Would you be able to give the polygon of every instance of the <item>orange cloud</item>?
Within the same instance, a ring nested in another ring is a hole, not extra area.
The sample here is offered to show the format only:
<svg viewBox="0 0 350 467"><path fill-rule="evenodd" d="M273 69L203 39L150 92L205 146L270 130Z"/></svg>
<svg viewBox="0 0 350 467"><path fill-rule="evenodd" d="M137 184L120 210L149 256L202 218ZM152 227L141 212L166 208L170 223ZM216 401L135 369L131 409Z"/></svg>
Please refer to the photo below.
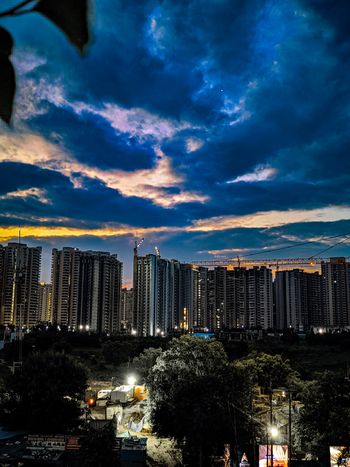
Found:
<svg viewBox="0 0 350 467"><path fill-rule="evenodd" d="M81 176L98 179L108 187L116 190L126 197L134 196L150 200L157 205L168 208L178 204L190 202L204 202L208 200L208 196L183 188L184 177L176 173L172 167L170 160L159 148L155 148L158 157L154 167L131 172L115 169L104 170L86 165L75 160L71 154L61 145L54 145L40 136L28 133L0 135L0 162L8 161L25 163L35 165L42 168L56 170L69 177L75 187L81 187ZM168 192L167 188L179 188L177 193Z"/></svg>
<svg viewBox="0 0 350 467"><path fill-rule="evenodd" d="M350 219L350 206L328 206L330 207L308 210L299 210L277 211L260 212L251 215L237 216L223 216L197 220L190 225L169 227L165 226L144 228L125 225L106 224L96 229L76 228L60 226L27 226L21 227L21 233L22 237L34 237L38 238L59 237L81 237L85 236L108 237L130 235L138 237L153 234L184 232L213 232L236 228L269 228L287 225L293 223L316 222L329 222ZM18 235L18 227L14 226L5 226L0 228L0 241L6 241Z"/></svg>

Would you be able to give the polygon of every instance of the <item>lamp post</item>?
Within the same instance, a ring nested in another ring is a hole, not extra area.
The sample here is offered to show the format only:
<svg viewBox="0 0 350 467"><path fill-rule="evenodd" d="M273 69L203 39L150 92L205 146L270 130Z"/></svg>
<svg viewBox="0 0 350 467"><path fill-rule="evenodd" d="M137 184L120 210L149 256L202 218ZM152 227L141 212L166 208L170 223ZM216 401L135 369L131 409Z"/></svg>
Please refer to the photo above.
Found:
<svg viewBox="0 0 350 467"><path fill-rule="evenodd" d="M290 388L281 388L274 391L282 391L282 396L285 400L287 393L288 395L288 437L286 440L288 444L288 467L291 467L292 449L292 392ZM274 390L270 389L270 423L271 429L270 427L271 443L271 461L270 465L273 467L273 448L272 439L273 437L278 438L279 436L278 430L274 431L274 435L272 432L273 428L273 410L272 397Z"/></svg>
<svg viewBox="0 0 350 467"><path fill-rule="evenodd" d="M270 382L270 393L269 397L270 405L270 432L271 438L270 453L271 459L270 463L271 467L273 467L273 441L271 429L273 424L273 391L271 383L271 379Z"/></svg>
<svg viewBox="0 0 350 467"><path fill-rule="evenodd" d="M289 443L288 450L288 467L291 467L292 451L292 393L290 389L288 389L288 439L288 445Z"/></svg>
<svg viewBox="0 0 350 467"><path fill-rule="evenodd" d="M279 434L279 431L277 427L276 426L272 426L270 427L271 445L271 467L273 467L274 462L273 459L273 445L274 439L278 438Z"/></svg>

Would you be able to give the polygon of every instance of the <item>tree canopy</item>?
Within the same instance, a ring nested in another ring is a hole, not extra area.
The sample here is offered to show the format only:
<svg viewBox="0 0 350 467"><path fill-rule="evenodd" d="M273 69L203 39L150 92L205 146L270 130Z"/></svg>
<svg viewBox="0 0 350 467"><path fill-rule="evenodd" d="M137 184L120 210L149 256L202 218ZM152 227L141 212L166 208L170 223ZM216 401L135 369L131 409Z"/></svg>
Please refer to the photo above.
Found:
<svg viewBox="0 0 350 467"><path fill-rule="evenodd" d="M133 359L132 364L133 367L137 373L143 380L147 379L149 374L151 370L155 364L157 359L162 353L162 348L157 348L149 347L151 348L146 348L143 352Z"/></svg>
<svg viewBox="0 0 350 467"><path fill-rule="evenodd" d="M299 377L298 373L292 368L290 362L281 355L272 355L265 353L254 352L235 362L235 366L245 372L246 376L250 378L251 382L258 385L266 391L276 388L283 387L293 387L298 383Z"/></svg>
<svg viewBox="0 0 350 467"><path fill-rule="evenodd" d="M239 373L229 362L221 344L216 341L207 341L200 338L184 336L179 339L172 339L168 349L161 354L149 374L147 382L150 392L151 419L155 430L159 435L173 437L178 443L185 443L184 452L191 457L191 465L202 464L209 456L217 450L223 451L224 442L235 446L244 444L247 440L247 428L248 418L244 415L249 403L244 380Z"/></svg>
<svg viewBox="0 0 350 467"><path fill-rule="evenodd" d="M333 445L342 446L348 446L350 437L350 380L342 373L326 371L317 375L315 380L307 384L303 393L301 401L303 406L300 412L297 424L297 430L300 447L316 455L327 458L329 446Z"/></svg>
<svg viewBox="0 0 350 467"><path fill-rule="evenodd" d="M24 363L21 370L7 377L6 386L6 393L1 395L1 413L2 423L13 429L24 429L31 432L44 433L63 433L78 426L80 414L80 405L86 386L87 377L84 368L78 364L69 356L59 353L49 352L30 356Z"/></svg>

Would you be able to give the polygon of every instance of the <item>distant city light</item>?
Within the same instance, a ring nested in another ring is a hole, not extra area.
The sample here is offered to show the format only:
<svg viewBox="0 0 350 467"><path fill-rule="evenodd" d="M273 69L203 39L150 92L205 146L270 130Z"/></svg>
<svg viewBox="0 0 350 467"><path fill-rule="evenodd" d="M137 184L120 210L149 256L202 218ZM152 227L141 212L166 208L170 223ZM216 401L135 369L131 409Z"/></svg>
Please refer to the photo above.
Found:
<svg viewBox="0 0 350 467"><path fill-rule="evenodd" d="M137 331L134 329L132 329L131 332L131 334L135 336L136 334L137 336Z"/></svg>

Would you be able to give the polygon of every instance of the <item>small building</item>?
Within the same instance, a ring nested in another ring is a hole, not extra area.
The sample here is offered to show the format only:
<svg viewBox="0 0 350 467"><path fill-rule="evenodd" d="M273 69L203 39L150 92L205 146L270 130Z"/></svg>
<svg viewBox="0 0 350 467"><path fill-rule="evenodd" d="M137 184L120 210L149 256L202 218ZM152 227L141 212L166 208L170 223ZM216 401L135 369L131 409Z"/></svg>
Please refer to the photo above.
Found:
<svg viewBox="0 0 350 467"><path fill-rule="evenodd" d="M133 399L134 395L134 386L130 385L124 385L117 387L111 391L110 396L110 401L112 402L116 402L125 403Z"/></svg>

